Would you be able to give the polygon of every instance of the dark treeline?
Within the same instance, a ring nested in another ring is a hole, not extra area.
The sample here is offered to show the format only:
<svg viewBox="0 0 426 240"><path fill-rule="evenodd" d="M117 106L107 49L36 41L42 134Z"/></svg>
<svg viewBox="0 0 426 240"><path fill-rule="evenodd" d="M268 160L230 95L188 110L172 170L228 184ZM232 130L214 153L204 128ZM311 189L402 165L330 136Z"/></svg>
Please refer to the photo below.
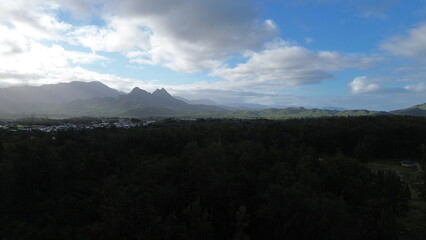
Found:
<svg viewBox="0 0 426 240"><path fill-rule="evenodd" d="M358 117L354 118L329 118L281 121L248 121L226 120L167 121L144 128L83 130L52 133L0 131L0 239L242 239L397 239L401 228L397 220L407 211L410 190L400 182L399 177L392 173L374 173L363 166L361 162L379 158L423 160L426 156L426 118L402 117Z"/></svg>

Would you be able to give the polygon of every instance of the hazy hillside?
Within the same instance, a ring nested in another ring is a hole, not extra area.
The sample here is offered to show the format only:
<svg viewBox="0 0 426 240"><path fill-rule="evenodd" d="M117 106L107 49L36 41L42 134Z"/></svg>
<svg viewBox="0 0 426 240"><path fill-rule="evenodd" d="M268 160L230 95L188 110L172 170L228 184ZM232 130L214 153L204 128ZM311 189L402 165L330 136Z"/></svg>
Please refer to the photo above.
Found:
<svg viewBox="0 0 426 240"><path fill-rule="evenodd" d="M158 89L151 94L148 92L139 88L134 88L129 94L106 98L95 98L82 100L78 100L49 107L42 110L43 114L54 115L60 115L79 116L83 115L94 116L131 116L135 117L152 116L176 116L184 114L189 115L200 112L223 111L220 108L206 105L193 105L177 99L173 97L164 89Z"/></svg>
<svg viewBox="0 0 426 240"><path fill-rule="evenodd" d="M157 116L164 117L185 117L230 118L253 119L251 118L280 119L318 117L349 116L388 115L396 114L401 115L426 116L426 104L418 105L409 108L391 112L363 110L311 109L300 107L255 109L248 107L243 107L235 109L205 104L190 104L188 100L172 96L163 88L150 93L137 87L128 94L124 94L108 87L100 82L71 82L35 87L23 86L0 89L0 116L14 116L37 115L56 117L89 116L141 117ZM197 102L209 103L206 99Z"/></svg>
<svg viewBox="0 0 426 240"><path fill-rule="evenodd" d="M39 108L40 104L54 104L68 102L79 99L85 99L101 97L111 97L120 95L120 92L107 86L100 82L71 82L69 83L64 83L44 85L38 87L30 86L11 87L0 89L0 112L11 113L21 113L33 111Z"/></svg>
<svg viewBox="0 0 426 240"><path fill-rule="evenodd" d="M219 105L219 104L212 100L208 99L192 99L190 100L182 97L176 96L175 97L176 99L181 100L189 104L195 104L212 105Z"/></svg>
<svg viewBox="0 0 426 240"><path fill-rule="evenodd" d="M228 117L245 118L254 118L277 119L301 118L316 117L321 117L344 116L358 116L381 115L391 115L386 112L373 111L365 110L352 110L340 111L334 110L312 109L308 109L301 107L299 108L287 108L281 109L275 108L271 108L258 111L252 110L237 110L229 111L221 113Z"/></svg>

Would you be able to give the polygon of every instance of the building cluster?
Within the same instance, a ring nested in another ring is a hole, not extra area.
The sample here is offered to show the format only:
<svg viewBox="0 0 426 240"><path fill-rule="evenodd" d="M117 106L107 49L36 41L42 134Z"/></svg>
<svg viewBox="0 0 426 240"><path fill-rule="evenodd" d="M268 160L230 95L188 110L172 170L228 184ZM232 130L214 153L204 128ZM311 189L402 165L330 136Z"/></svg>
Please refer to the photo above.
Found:
<svg viewBox="0 0 426 240"><path fill-rule="evenodd" d="M143 126L146 126L155 122L154 120L148 121L132 121L129 119L118 119L113 121L111 120L101 120L83 124L81 123L78 124L74 123L63 123L55 125L36 125L32 126L18 125L15 123L11 122L0 124L0 129L5 129L13 131L35 131L50 132L54 132L72 130L88 130L104 128L131 128Z"/></svg>

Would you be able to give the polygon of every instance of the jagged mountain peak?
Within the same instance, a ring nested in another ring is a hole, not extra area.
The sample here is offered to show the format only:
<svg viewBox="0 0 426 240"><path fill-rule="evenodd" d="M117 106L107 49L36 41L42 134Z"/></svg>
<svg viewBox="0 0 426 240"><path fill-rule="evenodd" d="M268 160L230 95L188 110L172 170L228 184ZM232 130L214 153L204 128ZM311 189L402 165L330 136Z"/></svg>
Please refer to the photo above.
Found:
<svg viewBox="0 0 426 240"><path fill-rule="evenodd" d="M157 96L169 97L173 97L163 88L159 89L157 89L151 94Z"/></svg>
<svg viewBox="0 0 426 240"><path fill-rule="evenodd" d="M130 93L129 95L136 95L145 94L149 94L148 92L144 90L139 88L140 87L135 87Z"/></svg>

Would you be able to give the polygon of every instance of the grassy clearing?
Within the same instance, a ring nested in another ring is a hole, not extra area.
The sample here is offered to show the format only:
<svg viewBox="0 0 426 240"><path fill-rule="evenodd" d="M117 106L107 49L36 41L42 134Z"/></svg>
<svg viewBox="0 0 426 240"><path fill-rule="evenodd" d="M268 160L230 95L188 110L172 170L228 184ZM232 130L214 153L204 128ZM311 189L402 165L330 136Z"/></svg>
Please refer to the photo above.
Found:
<svg viewBox="0 0 426 240"><path fill-rule="evenodd" d="M401 225L406 227L401 232L400 239L407 240L422 240L426 239L426 202L418 200L411 200L409 203L410 209L406 216L401 219L400 220Z"/></svg>
<svg viewBox="0 0 426 240"><path fill-rule="evenodd" d="M412 194L412 198L409 202L409 210L405 216L400 219L401 231L400 239L405 240L422 240L426 239L426 201L419 199L417 190L414 186L415 184L420 182L422 172L416 168L412 168L401 166L399 160L381 160L364 164L369 168L374 170L383 171L392 171L397 173L402 176L403 182L409 186Z"/></svg>
<svg viewBox="0 0 426 240"><path fill-rule="evenodd" d="M391 171L395 172L399 175L403 176L403 182L410 185L419 182L421 177L422 172L417 169L418 168L412 167L407 167L401 166L400 161L401 160L378 160L380 161L376 161L369 163L367 163L364 165L371 169L381 171ZM413 189L411 189L413 194Z"/></svg>

